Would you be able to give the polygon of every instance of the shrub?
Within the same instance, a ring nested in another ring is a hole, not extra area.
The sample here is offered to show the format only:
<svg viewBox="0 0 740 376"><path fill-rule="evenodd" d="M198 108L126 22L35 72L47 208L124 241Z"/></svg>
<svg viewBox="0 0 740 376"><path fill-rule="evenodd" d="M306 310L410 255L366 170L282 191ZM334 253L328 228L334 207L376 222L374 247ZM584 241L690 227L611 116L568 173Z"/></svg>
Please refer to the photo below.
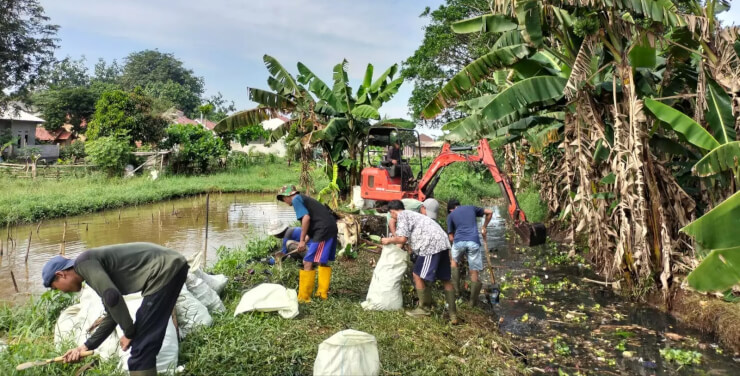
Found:
<svg viewBox="0 0 740 376"><path fill-rule="evenodd" d="M538 188L535 186L530 186L523 190L517 193L517 198L521 208L524 211L528 221L532 223L537 222L543 222L547 219L548 209L547 204L541 199Z"/></svg>
<svg viewBox="0 0 740 376"><path fill-rule="evenodd" d="M243 152L237 151L231 151L228 156L227 161L227 167L231 169L239 169L248 167L250 164L250 159L248 154Z"/></svg>
<svg viewBox="0 0 740 376"><path fill-rule="evenodd" d="M118 175L122 173L126 165L132 159L132 150L128 137L120 137L110 136L108 137L101 137L93 141L89 141L86 149L90 162L98 166L110 176Z"/></svg>
<svg viewBox="0 0 740 376"><path fill-rule="evenodd" d="M69 161L73 163L86 157L85 146L85 142L77 140L68 145L60 149L60 159L65 161Z"/></svg>
<svg viewBox="0 0 740 376"><path fill-rule="evenodd" d="M138 92L129 93L119 90L104 92L96 104L96 110L93 120L89 123L86 135L90 141L94 140L100 137L115 136L128 136L131 144L138 140L144 143L159 142L162 138L167 124L165 120L152 114L152 99Z"/></svg>
<svg viewBox="0 0 740 376"><path fill-rule="evenodd" d="M221 159L225 157L228 153L228 149L222 139L215 136L208 130L196 125L182 124L175 124L168 127L166 133L167 135L161 146L164 148L173 148L175 151L172 157L171 166L174 173L207 173L219 167Z"/></svg>

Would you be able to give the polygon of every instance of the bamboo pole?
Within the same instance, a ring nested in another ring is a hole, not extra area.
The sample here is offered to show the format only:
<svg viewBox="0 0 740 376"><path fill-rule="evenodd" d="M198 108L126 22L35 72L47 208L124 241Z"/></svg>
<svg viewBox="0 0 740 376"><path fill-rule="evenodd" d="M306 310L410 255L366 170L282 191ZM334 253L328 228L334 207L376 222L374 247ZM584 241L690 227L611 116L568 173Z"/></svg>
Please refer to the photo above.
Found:
<svg viewBox="0 0 740 376"><path fill-rule="evenodd" d="M67 222L65 219L63 230L62 241L60 245L60 255L65 256L66 238Z"/></svg>
<svg viewBox="0 0 740 376"><path fill-rule="evenodd" d="M15 290L16 293L19 293L19 291L15 277L13 272L11 269L10 273L11 277Z"/></svg>
<svg viewBox="0 0 740 376"><path fill-rule="evenodd" d="M40 227L42 223L43 220L40 220L37 226L36 230L37 236L39 233Z"/></svg>
<svg viewBox="0 0 740 376"><path fill-rule="evenodd" d="M30 250L32 237L33 231L31 230L29 234L28 242L25 257L25 264L27 264Z"/></svg>
<svg viewBox="0 0 740 376"><path fill-rule="evenodd" d="M206 201L205 222L205 234L204 249L204 253L202 261L202 267L205 267L207 256L208 237L209 221L209 208L210 194L209 192L206 196Z"/></svg>

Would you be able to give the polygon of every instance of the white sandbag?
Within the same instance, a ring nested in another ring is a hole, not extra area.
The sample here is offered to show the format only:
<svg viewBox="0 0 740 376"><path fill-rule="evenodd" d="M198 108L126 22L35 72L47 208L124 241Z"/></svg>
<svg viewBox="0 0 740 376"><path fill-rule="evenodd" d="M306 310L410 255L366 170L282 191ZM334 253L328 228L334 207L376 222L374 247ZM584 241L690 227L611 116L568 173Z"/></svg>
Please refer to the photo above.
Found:
<svg viewBox="0 0 740 376"><path fill-rule="evenodd" d="M171 318L168 322L166 331L162 346L156 358L156 368L159 373L174 373L178 360L179 344L175 327ZM143 301L143 298L139 293L123 296L131 316L135 321L136 313ZM130 357L130 349L125 352L121 350L119 352L120 359L119 364L122 369L128 371L128 360ZM124 335L120 326L116 326L116 331L119 337Z"/></svg>
<svg viewBox="0 0 740 376"><path fill-rule="evenodd" d="M210 287L218 294L220 295L224 289L228 281L227 277L223 275L211 275L206 273L199 269L196 269L193 273L199 278L200 278Z"/></svg>
<svg viewBox="0 0 740 376"><path fill-rule="evenodd" d="M217 293L201 279L192 273L189 273L185 283L188 290L203 304L207 307L210 313L225 311L225 308Z"/></svg>
<svg viewBox="0 0 740 376"><path fill-rule="evenodd" d="M323 342L319 346L318 353L314 364L313 375L350 375L354 376L367 375L378 375L380 371L380 363L376 338L370 334L350 329L348 329L337 333Z"/></svg>
<svg viewBox="0 0 740 376"><path fill-rule="evenodd" d="M60 347L63 345L67 346L71 343L77 346L81 345L91 336L95 329L90 330L99 318L105 314L105 309L100 298L94 290L85 284L80 292L80 302L67 308L60 314L55 327L54 342L56 346ZM96 349L96 353L103 359L107 359L112 356L118 354L119 346L119 336L114 332Z"/></svg>
<svg viewBox="0 0 740 376"><path fill-rule="evenodd" d="M381 255L375 267L368 291L366 300L360 304L366 310L397 310L402 309L403 302L402 300L401 281L406 270L407 266L406 261L408 257L406 252L396 245L385 245L382 250Z"/></svg>
<svg viewBox="0 0 740 376"><path fill-rule="evenodd" d="M360 227L358 222L352 217L346 217L337 221L337 237L339 246L337 250L339 255L348 245L355 246L358 242L358 236L360 231Z"/></svg>
<svg viewBox="0 0 740 376"><path fill-rule="evenodd" d="M362 198L361 193L361 187L359 186L353 186L352 189L352 194L350 206L351 209L364 209L365 204L365 200Z"/></svg>
<svg viewBox="0 0 740 376"><path fill-rule="evenodd" d="M265 312L272 312L277 311L280 316L286 319L290 319L296 317L299 312L298 307L297 292L293 289L288 289L278 284L263 283L255 287L244 293L235 311L234 316L244 312L254 311Z"/></svg>
<svg viewBox="0 0 740 376"><path fill-rule="evenodd" d="M189 292L185 286L183 286L175 306L180 338L184 338L193 330L200 326L209 326L212 324L213 320L208 311L207 307L203 304Z"/></svg>

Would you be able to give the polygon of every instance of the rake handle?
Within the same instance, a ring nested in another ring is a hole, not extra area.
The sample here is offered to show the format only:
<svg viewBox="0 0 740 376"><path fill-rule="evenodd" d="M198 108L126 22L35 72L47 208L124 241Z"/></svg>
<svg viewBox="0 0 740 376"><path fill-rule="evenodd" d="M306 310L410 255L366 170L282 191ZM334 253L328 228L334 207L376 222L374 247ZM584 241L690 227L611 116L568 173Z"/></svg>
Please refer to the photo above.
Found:
<svg viewBox="0 0 740 376"><path fill-rule="evenodd" d="M82 358L90 356L94 354L94 351L92 350L87 350L89 351L84 351L80 353L80 357ZM55 363L61 362L65 359L64 358L63 356L58 356L58 357L48 360L47 361L47 362L52 363L52 362Z"/></svg>

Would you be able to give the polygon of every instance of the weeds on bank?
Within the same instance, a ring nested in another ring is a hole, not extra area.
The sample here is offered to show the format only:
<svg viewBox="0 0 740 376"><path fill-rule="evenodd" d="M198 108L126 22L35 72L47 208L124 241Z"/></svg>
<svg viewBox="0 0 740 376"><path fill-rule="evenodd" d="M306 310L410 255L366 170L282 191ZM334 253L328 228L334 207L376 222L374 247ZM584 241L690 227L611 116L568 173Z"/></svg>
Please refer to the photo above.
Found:
<svg viewBox="0 0 740 376"><path fill-rule="evenodd" d="M58 181L45 179L25 180L16 178L0 177L0 184L3 188L0 192L0 223L31 222L44 218L62 217L113 208L150 203L167 199L199 194L207 191L234 192L255 192L274 191L285 184L297 184L300 167L299 163L289 167L284 163L254 165L209 175L195 176L163 176L153 182L147 175L128 179L118 178L108 178L98 175L79 178L64 178ZM326 184L326 176L319 170L313 170L314 185L320 187Z"/></svg>

